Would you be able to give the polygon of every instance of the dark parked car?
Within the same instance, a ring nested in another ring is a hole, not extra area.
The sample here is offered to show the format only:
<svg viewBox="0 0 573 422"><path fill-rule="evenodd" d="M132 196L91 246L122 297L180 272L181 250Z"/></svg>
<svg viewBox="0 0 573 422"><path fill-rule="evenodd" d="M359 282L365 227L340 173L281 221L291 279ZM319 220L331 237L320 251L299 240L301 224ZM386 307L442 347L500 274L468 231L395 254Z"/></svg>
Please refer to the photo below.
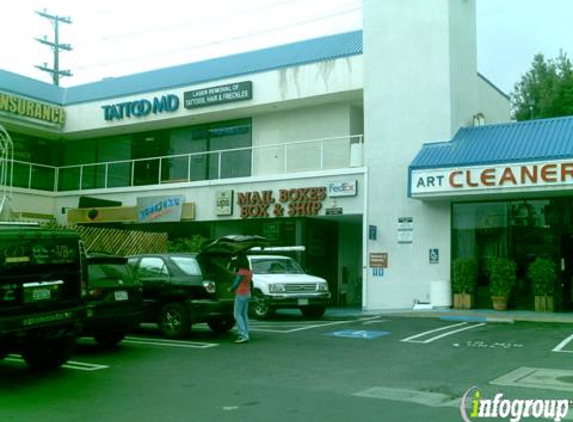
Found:
<svg viewBox="0 0 573 422"><path fill-rule="evenodd" d="M43 370L57 368L69 359L73 352L77 336L86 317L86 308L83 295L84 276L86 267L83 245L77 233L70 231L46 229L18 223L0 223L0 360L10 353L20 353L31 369Z"/></svg>
<svg viewBox="0 0 573 422"><path fill-rule="evenodd" d="M87 259L88 265L88 282L87 286L88 300L88 319L84 328L83 335L91 335L102 346L114 346L123 340L126 335L134 330L140 323L143 313L143 298L141 285L135 278L128 264L126 257L113 255L95 254L90 254Z"/></svg>
<svg viewBox="0 0 573 422"><path fill-rule="evenodd" d="M228 237L206 242L200 254L173 253L159 254L142 254L129 257L129 264L133 268L136 278L142 283L144 299L144 322L157 323L163 335L168 338L182 338L188 334L195 323L207 323L211 330L217 333L225 333L231 330L235 323L233 313L234 295L227 290L235 275L227 269L231 257L254 246L261 246L267 242L263 238L252 236L239 236L230 241Z"/></svg>

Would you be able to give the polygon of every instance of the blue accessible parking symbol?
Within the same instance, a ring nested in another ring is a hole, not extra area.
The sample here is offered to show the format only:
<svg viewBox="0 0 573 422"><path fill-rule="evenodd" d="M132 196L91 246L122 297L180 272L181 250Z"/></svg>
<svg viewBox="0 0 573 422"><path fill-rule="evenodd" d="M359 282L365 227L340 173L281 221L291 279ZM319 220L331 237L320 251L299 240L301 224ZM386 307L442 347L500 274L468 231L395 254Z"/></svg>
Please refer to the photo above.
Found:
<svg viewBox="0 0 573 422"><path fill-rule="evenodd" d="M336 337L349 338L368 339L372 339L388 335L390 334L390 332L384 331L363 330L343 329L345 330L340 330L328 333L325 335Z"/></svg>

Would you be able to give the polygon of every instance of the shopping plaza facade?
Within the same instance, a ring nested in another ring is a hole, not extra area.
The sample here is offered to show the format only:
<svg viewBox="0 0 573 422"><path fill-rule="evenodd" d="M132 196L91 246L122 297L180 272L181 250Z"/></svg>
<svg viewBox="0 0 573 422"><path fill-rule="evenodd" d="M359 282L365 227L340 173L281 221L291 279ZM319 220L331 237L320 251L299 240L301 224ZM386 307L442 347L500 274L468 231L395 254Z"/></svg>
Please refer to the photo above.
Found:
<svg viewBox="0 0 573 422"><path fill-rule="evenodd" d="M522 123L510 123L508 97L477 71L475 0L364 0L364 30L340 34L71 87L62 88L0 70L0 122L14 142L11 202L12 212L24 219L167 232L172 239L193 236L216 237L227 234L253 234L265 236L276 246L305 245L304 265L329 281L336 305L344 293L347 302L370 310L409 308L416 301L448 307L451 263L457 256L514 253L527 260L531 254L548 252L527 247L540 237L525 240L528 225L534 225L544 240L552 233L551 253L558 255L567 250L569 231L562 223L558 234L549 225L572 210L566 192L573 171L568 162L556 161L551 152L529 155L514 145L525 138L533 145L543 136L557 136L552 127L568 125L568 119ZM526 167L537 175L517 184Z"/></svg>

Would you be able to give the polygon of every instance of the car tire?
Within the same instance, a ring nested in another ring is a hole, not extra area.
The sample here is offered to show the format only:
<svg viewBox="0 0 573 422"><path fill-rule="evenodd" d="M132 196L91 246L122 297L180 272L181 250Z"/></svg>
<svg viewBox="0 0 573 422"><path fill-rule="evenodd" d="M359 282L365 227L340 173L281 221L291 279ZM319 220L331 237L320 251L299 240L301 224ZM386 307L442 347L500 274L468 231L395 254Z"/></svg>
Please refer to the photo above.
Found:
<svg viewBox="0 0 573 422"><path fill-rule="evenodd" d="M251 316L255 318L260 320L264 320L270 318L274 314L274 310L268 305L268 303L264 297L260 292L256 292L250 302L249 307L249 312Z"/></svg>
<svg viewBox="0 0 573 422"><path fill-rule="evenodd" d="M319 306L312 306L304 307L300 308L302 313L304 317L311 318L319 318L323 316L326 310L326 308L327 307L318 305Z"/></svg>
<svg viewBox="0 0 573 422"><path fill-rule="evenodd" d="M94 334L94 338L97 343L101 346L105 348L110 348L115 346L119 344L125 337L127 333L121 332L108 332L102 333Z"/></svg>
<svg viewBox="0 0 573 422"><path fill-rule="evenodd" d="M214 333L219 334L224 334L228 332L232 329L235 324L235 319L231 317L229 318L221 318L213 319L207 322L209 327Z"/></svg>
<svg viewBox="0 0 573 422"><path fill-rule="evenodd" d="M28 365L30 369L37 371L43 371L56 369L66 362L72 356L75 346L76 340L74 336L68 335L62 337L47 339L36 339L32 340L25 345L22 350L22 356L24 360Z"/></svg>
<svg viewBox="0 0 573 422"><path fill-rule="evenodd" d="M159 328L163 336L170 339L178 339L187 336L191 328L190 318L188 312L184 306L178 303L171 303L164 306L159 312L158 323Z"/></svg>

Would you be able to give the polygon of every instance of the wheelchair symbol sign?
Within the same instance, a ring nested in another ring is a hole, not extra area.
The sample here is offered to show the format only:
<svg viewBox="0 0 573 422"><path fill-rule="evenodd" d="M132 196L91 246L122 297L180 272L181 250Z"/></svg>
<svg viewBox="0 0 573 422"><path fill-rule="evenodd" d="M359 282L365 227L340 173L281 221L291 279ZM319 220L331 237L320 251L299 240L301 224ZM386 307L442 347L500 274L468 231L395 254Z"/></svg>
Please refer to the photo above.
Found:
<svg viewBox="0 0 573 422"><path fill-rule="evenodd" d="M433 249L429 249L429 263L432 264L438 264L439 262L439 249L435 248L431 248Z"/></svg>

